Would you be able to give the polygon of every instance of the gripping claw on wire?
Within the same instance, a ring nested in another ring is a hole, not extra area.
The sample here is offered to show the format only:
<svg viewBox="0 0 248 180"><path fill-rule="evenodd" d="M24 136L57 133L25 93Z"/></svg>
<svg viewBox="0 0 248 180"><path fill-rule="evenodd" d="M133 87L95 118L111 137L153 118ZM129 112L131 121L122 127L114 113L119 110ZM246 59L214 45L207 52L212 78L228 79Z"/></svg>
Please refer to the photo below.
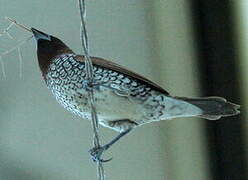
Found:
<svg viewBox="0 0 248 180"><path fill-rule="evenodd" d="M105 146L100 146L102 147L95 147L89 150L90 155L93 161L96 162L101 162L103 163L108 162L112 160L112 158L104 160L105 159L101 159L101 157L104 151L105 151L109 148Z"/></svg>

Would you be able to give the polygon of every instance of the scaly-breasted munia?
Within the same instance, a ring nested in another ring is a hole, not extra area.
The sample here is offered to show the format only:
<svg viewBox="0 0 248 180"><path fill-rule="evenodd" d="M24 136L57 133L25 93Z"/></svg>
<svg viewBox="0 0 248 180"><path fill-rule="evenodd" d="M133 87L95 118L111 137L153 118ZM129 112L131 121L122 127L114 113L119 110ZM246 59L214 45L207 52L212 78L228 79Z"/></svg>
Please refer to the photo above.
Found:
<svg viewBox="0 0 248 180"><path fill-rule="evenodd" d="M101 161L100 157L103 151L107 149L121 137L126 134L132 129L144 124L156 121L165 120L180 117L199 117L211 120L216 120L224 116L230 116L238 114L240 106L229 102L221 97L187 98L170 96L168 92L158 85L147 79L119 65L104 59L95 57L91 57L93 65L94 79L95 84L100 84L95 89L96 107L100 125L116 130L121 133L116 138L106 145L92 151L93 158ZM72 50L59 39L55 37L32 28L33 33L37 43L37 53L40 70L48 88L49 88L56 99L63 107L85 119L91 119L91 110L88 103L87 88L85 85L86 76L84 56L75 54Z"/></svg>

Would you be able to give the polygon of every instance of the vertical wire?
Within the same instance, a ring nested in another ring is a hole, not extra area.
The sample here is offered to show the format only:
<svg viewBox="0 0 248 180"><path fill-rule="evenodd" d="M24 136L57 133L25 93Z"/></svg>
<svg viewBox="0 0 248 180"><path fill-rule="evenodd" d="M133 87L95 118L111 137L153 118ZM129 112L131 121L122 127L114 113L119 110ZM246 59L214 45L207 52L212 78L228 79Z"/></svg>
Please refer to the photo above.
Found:
<svg viewBox="0 0 248 180"><path fill-rule="evenodd" d="M5 69L4 62L2 58L2 56L0 56L0 60L1 66L2 71L3 79L6 79L6 74Z"/></svg>
<svg viewBox="0 0 248 180"><path fill-rule="evenodd" d="M18 50L19 62L19 76L21 80L22 76L22 66L23 62L22 64L23 60L21 52L21 50L20 46L16 49Z"/></svg>
<svg viewBox="0 0 248 180"><path fill-rule="evenodd" d="M92 86L94 78L93 65L91 59L89 55L89 51L88 38L86 26L86 7L85 0L78 0L79 7L81 20L81 35L80 33L82 43L83 51L85 55L84 57L85 59L85 64L86 76L88 83L88 85ZM99 126L98 123L98 119L96 110L95 105L95 100L93 88L91 87L89 91L88 92L88 99L91 109L92 126L93 130L93 144L95 148L99 148L100 147L100 143L98 131ZM98 179L100 180L104 180L105 178L103 165L101 161L97 161L97 169Z"/></svg>

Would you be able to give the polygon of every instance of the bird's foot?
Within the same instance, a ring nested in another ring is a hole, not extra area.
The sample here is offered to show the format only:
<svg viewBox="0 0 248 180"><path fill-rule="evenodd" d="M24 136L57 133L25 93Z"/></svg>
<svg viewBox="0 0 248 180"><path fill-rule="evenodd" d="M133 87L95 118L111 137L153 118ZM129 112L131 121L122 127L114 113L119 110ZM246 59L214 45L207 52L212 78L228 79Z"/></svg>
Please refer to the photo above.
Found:
<svg viewBox="0 0 248 180"><path fill-rule="evenodd" d="M112 158L105 160L101 158L102 155L104 151L106 151L108 148L108 146L104 145L106 146L95 147L89 150L90 155L93 161L96 162L100 162L104 163L112 160Z"/></svg>

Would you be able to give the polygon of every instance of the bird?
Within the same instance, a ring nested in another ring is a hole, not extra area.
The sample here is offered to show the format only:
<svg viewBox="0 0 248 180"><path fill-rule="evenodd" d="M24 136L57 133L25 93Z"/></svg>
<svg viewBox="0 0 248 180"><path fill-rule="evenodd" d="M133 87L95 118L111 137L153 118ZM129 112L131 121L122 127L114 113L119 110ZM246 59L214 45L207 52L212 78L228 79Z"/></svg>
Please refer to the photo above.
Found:
<svg viewBox="0 0 248 180"><path fill-rule="evenodd" d="M116 131L120 133L108 143L100 147L89 150L93 160L104 162L108 161L101 158L102 154L121 138L134 129L142 125L153 122L183 117L197 117L212 120L217 120L223 117L236 115L240 113L239 109L240 105L229 102L225 98L216 96L195 98L172 96L162 87L146 78L111 61L101 58L95 57L91 57L93 67L94 79L94 83L91 87L94 91L96 104L95 104L100 125ZM56 99L64 108L86 120L91 120L91 111L88 99L88 91L89 85L87 82L87 75L85 69L86 64L85 56L76 54L63 42L58 38L43 32L34 28L30 28L37 43L37 57L42 76L48 88Z"/></svg>

